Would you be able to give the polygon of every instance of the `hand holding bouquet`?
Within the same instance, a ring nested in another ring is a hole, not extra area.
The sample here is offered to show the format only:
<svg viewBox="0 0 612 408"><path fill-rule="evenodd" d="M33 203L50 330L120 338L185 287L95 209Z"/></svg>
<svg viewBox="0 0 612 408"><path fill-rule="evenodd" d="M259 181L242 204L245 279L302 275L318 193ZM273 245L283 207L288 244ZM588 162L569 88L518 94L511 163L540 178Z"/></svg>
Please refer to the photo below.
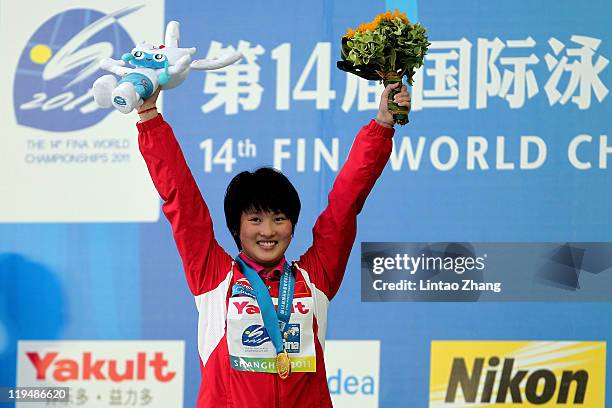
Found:
<svg viewBox="0 0 612 408"><path fill-rule="evenodd" d="M425 29L418 24L411 24L404 13L399 13L396 9L395 13L387 12L376 16L372 22L362 24L355 30L349 28L347 32L342 38L342 60L337 62L338 68L368 80L382 80L385 86L400 82L405 75L408 83L412 86L415 70L421 66L429 44ZM388 108L393 114L394 122L402 125L408 122L407 109L393 102L394 97L401 87L397 87L389 94Z"/></svg>

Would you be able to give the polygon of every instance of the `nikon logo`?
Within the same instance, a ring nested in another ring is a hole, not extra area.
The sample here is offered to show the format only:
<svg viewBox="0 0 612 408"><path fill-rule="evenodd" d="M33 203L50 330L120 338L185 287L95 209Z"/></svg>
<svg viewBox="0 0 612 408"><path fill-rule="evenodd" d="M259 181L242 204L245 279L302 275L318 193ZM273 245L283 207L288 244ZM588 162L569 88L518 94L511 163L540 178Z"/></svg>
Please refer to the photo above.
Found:
<svg viewBox="0 0 612 408"><path fill-rule="evenodd" d="M605 387L606 342L528 341L433 341L431 349L430 391L429 408L449 408L473 406L495 406L530 407L542 405L548 407L572 407L605 408Z"/></svg>
<svg viewBox="0 0 612 408"><path fill-rule="evenodd" d="M566 404L570 395L570 385L575 384L574 392L570 402L576 404L583 404L587 388L589 375L585 370L571 371L563 371L559 382L555 373L548 369L526 370L514 370L515 358L505 358L502 365L499 357L491 357L488 362L489 369L484 370L484 358L476 358L471 371L468 370L465 358L454 358L445 400L448 403L457 401L457 390L461 388L465 402L471 403L475 402L520 403L525 400L534 404L543 404L549 402L557 395L556 400L557 404ZM478 392L483 381L482 392L479 399ZM499 379L499 385L495 393L494 387Z"/></svg>

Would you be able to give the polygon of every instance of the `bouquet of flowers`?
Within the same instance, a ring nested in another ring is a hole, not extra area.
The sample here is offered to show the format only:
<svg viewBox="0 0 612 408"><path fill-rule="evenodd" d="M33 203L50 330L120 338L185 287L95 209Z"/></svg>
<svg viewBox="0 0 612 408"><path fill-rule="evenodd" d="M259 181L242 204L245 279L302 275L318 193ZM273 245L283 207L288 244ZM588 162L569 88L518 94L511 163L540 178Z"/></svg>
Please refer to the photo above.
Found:
<svg viewBox="0 0 612 408"><path fill-rule="evenodd" d="M342 39L341 61L337 61L337 67L342 70L351 73L368 80L382 80L385 86L401 81L405 75L408 83L412 86L415 70L421 66L429 44L425 28L418 24L411 24L406 15L395 10L393 13L389 11L376 16L372 22L362 24L355 30L349 28ZM400 90L398 86L389 96L388 107L393 114L395 123L402 125L408 122L407 108L393 104L393 96Z"/></svg>

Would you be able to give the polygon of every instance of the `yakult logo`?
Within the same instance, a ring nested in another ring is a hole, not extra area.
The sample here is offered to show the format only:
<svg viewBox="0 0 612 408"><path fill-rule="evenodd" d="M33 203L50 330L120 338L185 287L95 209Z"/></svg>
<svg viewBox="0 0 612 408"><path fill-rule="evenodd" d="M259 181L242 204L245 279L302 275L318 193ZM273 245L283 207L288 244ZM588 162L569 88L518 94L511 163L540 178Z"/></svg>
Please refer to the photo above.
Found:
<svg viewBox="0 0 612 408"><path fill-rule="evenodd" d="M42 24L29 40L19 59L14 84L14 106L17 122L22 125L50 131L71 131L86 128L95 124L112 111L107 109L99 110L93 99L91 88L93 81L103 73L98 66L99 60L106 57L120 59L121 53L132 48L135 43L119 22L122 18L140 10L143 6L124 8L108 14L89 9L74 9L65 11L54 16Z"/></svg>
<svg viewBox="0 0 612 408"><path fill-rule="evenodd" d="M63 382L77 380L94 380L118 382L129 380L147 380L154 379L161 382L171 381L176 376L176 372L168 369L168 361L164 356L164 352L147 353L141 352L131 359L96 358L92 352L83 352L81 359L64 358L57 352L40 353L36 352L25 352L36 371L36 380L48 380L52 379L58 382Z"/></svg>
<svg viewBox="0 0 612 408"><path fill-rule="evenodd" d="M247 301L231 301L232 305L234 306L235 310L238 315L246 314L251 315L256 314L260 314L261 312L260 308L253 302ZM302 301L298 300L294 301L291 313L307 314L311 310Z"/></svg>
<svg viewBox="0 0 612 408"><path fill-rule="evenodd" d="M151 408L183 408L184 370L184 342L180 341L19 341L17 356L17 387L68 387L78 406L85 408L103 408L115 406L120 394L124 395L123 401L127 395L138 396L138 406L145 405ZM76 394L80 395L78 404Z"/></svg>

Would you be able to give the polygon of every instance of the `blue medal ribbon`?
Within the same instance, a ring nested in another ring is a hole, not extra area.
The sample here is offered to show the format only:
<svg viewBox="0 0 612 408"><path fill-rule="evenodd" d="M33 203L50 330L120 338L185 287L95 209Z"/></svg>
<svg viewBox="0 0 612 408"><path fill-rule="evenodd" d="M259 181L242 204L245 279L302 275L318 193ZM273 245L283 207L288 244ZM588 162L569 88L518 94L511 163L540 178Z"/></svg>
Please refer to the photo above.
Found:
<svg viewBox="0 0 612 408"><path fill-rule="evenodd" d="M295 280L289 264L285 262L284 269L280 281L278 303L278 312L274 307L270 293L258 273L238 256L235 260L252 287L263 318L264 325L278 354L284 351L283 338L283 334L289 321L291 314ZM240 292L248 295L250 291L247 287L243 287Z"/></svg>

